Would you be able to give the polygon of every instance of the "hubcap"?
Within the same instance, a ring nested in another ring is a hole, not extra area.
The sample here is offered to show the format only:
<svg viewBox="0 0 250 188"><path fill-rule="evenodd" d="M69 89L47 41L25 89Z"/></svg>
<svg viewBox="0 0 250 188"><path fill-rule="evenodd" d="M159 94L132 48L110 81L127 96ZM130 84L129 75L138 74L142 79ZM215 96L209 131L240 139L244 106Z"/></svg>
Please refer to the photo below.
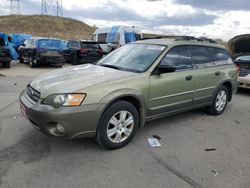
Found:
<svg viewBox="0 0 250 188"><path fill-rule="evenodd" d="M119 112L112 116L109 122L108 121L107 131L107 135L110 141L114 143L120 143L124 141L129 137L132 132L134 125L134 119L131 113L127 111L119 111Z"/></svg>
<svg viewBox="0 0 250 188"><path fill-rule="evenodd" d="M221 90L218 94L216 98L216 104L215 102L216 108L217 111L222 111L224 108L226 104L227 100L227 95L225 91L223 90Z"/></svg>

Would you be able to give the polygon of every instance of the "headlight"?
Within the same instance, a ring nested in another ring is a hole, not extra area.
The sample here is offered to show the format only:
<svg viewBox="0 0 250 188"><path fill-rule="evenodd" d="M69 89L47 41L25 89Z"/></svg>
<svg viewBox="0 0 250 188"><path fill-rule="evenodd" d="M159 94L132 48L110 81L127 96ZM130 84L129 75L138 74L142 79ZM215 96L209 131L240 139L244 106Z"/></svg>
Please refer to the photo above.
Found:
<svg viewBox="0 0 250 188"><path fill-rule="evenodd" d="M53 106L57 108L57 107L66 106L77 106L81 105L82 101L85 99L86 95L87 94L80 93L76 93L78 94L57 94L51 95L44 99L45 100L41 103Z"/></svg>

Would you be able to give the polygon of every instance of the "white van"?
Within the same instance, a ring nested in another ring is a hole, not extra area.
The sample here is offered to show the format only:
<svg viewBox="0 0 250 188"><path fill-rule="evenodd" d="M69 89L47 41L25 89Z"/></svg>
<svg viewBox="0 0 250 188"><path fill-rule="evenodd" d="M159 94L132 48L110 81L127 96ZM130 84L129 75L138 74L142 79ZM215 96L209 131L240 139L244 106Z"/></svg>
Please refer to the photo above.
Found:
<svg viewBox="0 0 250 188"><path fill-rule="evenodd" d="M92 38L93 41L98 42L102 49L104 53L108 53L113 50L117 48L130 42L133 42L142 39L142 34L141 30L134 26L131 27L127 26L111 26L113 27L109 27L99 28L93 33Z"/></svg>

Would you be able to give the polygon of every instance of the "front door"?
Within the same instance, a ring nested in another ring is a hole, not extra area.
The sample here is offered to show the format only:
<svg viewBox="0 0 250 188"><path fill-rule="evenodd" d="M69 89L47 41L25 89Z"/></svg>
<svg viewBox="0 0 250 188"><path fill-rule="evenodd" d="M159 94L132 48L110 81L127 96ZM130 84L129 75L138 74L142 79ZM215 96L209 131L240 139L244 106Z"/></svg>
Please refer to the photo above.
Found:
<svg viewBox="0 0 250 188"><path fill-rule="evenodd" d="M160 65L171 66L176 68L174 72L163 73L159 75L151 75L150 78L149 104L149 110L148 114L151 116L163 114L162 115L172 112L187 108L192 106L192 100L194 89L193 77L193 73L194 73L190 55L190 48L187 46L178 46L171 49L161 61Z"/></svg>

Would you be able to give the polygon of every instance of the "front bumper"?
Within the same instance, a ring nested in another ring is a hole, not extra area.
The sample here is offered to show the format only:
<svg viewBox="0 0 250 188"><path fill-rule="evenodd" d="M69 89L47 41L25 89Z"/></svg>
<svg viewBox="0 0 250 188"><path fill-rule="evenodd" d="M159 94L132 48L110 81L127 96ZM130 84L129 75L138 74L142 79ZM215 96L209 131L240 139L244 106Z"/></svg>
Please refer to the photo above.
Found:
<svg viewBox="0 0 250 188"><path fill-rule="evenodd" d="M41 104L40 100L36 103L29 98L29 97L24 90L19 96L20 102L21 110L25 115L27 119L29 119L34 126L45 134L47 135L58 136L58 135L51 134L50 129L56 126L57 122L58 123L64 126L65 132L61 137L72 138L91 137L95 137L97 127L103 111L105 108L105 104L96 104L86 105L74 107L63 107L55 109L54 107L47 105Z"/></svg>
<svg viewBox="0 0 250 188"><path fill-rule="evenodd" d="M239 77L239 87L242 88L250 89L250 74L246 75L248 76L243 77Z"/></svg>

